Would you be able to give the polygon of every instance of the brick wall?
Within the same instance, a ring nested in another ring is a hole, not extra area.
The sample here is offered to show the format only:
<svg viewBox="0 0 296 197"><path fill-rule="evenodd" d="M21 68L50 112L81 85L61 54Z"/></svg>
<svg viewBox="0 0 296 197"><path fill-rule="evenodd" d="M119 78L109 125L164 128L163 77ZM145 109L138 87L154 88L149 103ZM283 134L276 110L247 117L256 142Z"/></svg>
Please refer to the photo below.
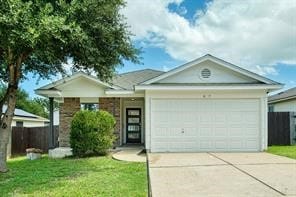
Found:
<svg viewBox="0 0 296 197"><path fill-rule="evenodd" d="M120 145L120 133L121 135L120 128L120 123L121 125L120 116L120 98L116 98L111 97L113 98L99 98L99 109L102 110L107 111L112 114L115 118L116 122L116 127L115 125L114 133L117 138L114 145L116 146Z"/></svg>
<svg viewBox="0 0 296 197"><path fill-rule="evenodd" d="M62 147L70 147L70 128L71 122L75 113L80 110L80 98L64 98L64 103L61 103L60 106L60 115L59 117L60 119L59 124L60 122L59 133L59 146Z"/></svg>

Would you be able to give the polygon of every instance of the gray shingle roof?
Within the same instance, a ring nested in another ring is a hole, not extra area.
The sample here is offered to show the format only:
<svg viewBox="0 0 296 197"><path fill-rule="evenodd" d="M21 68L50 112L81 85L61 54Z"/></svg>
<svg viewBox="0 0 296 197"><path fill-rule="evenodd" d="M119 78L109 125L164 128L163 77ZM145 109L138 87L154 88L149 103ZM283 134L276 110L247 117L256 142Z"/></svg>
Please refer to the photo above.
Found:
<svg viewBox="0 0 296 197"><path fill-rule="evenodd" d="M279 93L268 97L268 101L270 102L279 100L286 99L284 100L296 97L296 87L293 88L289 89L285 91Z"/></svg>
<svg viewBox="0 0 296 197"><path fill-rule="evenodd" d="M131 72L120 74L115 76L112 81L113 85L115 85L128 90L133 90L134 85L137 85L143 82L158 76L164 73L165 72L161 71L150 69L146 69L142 70L139 70Z"/></svg>
<svg viewBox="0 0 296 197"><path fill-rule="evenodd" d="M16 108L15 109L14 114L15 116L26 117L34 118L38 118L38 116L34 114L32 114L23 110ZM4 104L2 112L5 112L7 108L6 104L5 106Z"/></svg>

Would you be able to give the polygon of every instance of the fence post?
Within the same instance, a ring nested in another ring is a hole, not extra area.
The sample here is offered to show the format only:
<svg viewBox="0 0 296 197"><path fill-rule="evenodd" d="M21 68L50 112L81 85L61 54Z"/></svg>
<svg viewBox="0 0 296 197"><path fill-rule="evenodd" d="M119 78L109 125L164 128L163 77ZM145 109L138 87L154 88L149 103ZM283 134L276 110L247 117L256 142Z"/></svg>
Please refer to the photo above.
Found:
<svg viewBox="0 0 296 197"><path fill-rule="evenodd" d="M296 144L296 112L290 112L290 145L292 145Z"/></svg>

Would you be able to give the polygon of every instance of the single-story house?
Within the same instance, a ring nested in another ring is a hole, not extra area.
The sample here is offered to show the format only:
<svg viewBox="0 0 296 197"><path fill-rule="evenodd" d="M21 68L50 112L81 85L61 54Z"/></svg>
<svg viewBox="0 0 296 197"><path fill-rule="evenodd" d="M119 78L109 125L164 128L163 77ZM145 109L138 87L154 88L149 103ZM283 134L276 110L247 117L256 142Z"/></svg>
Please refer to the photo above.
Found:
<svg viewBox="0 0 296 197"><path fill-rule="evenodd" d="M269 111L272 112L296 112L296 87L292 88L282 92L276 94L268 97L268 101Z"/></svg>
<svg viewBox="0 0 296 197"><path fill-rule="evenodd" d="M281 84L239 67L211 55L206 55L187 63L169 71L165 72L148 69L125 73L116 75L109 83L102 81L96 77L80 72L76 73L71 76L47 85L36 90L37 94L54 99L60 103L60 126L59 143L60 147L69 147L70 123L75 112L79 111L81 104L95 104L99 110L105 110L113 114L117 122L114 133L117 137L116 146L120 146L128 144L143 144L148 152L192 152L215 151L264 151L267 147L267 93L282 88Z"/></svg>
<svg viewBox="0 0 296 197"><path fill-rule="evenodd" d="M45 118L39 116L28 112L21 109L15 108L13 119L11 125L13 127L41 127L48 126L49 124L49 120ZM11 155L11 135L7 146L7 156L10 157ZM7 107L8 106L4 105L2 111L2 112L6 111Z"/></svg>
<svg viewBox="0 0 296 197"><path fill-rule="evenodd" d="M14 116L12 122L12 127L41 127L49 125L49 120L45 118L39 116L28 112L21 109L16 108L14 112ZM5 104L2 111L6 111L7 107Z"/></svg>

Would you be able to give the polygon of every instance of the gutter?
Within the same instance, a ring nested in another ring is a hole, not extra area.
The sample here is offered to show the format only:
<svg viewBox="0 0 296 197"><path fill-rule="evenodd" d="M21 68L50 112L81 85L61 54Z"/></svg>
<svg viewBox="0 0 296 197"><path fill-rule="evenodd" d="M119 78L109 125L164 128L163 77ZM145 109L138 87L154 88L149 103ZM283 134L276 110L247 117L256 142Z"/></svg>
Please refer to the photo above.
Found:
<svg viewBox="0 0 296 197"><path fill-rule="evenodd" d="M268 101L269 104L277 103L286 101L294 99L296 99L296 94L295 96L285 97L287 98L282 98L274 100Z"/></svg>

